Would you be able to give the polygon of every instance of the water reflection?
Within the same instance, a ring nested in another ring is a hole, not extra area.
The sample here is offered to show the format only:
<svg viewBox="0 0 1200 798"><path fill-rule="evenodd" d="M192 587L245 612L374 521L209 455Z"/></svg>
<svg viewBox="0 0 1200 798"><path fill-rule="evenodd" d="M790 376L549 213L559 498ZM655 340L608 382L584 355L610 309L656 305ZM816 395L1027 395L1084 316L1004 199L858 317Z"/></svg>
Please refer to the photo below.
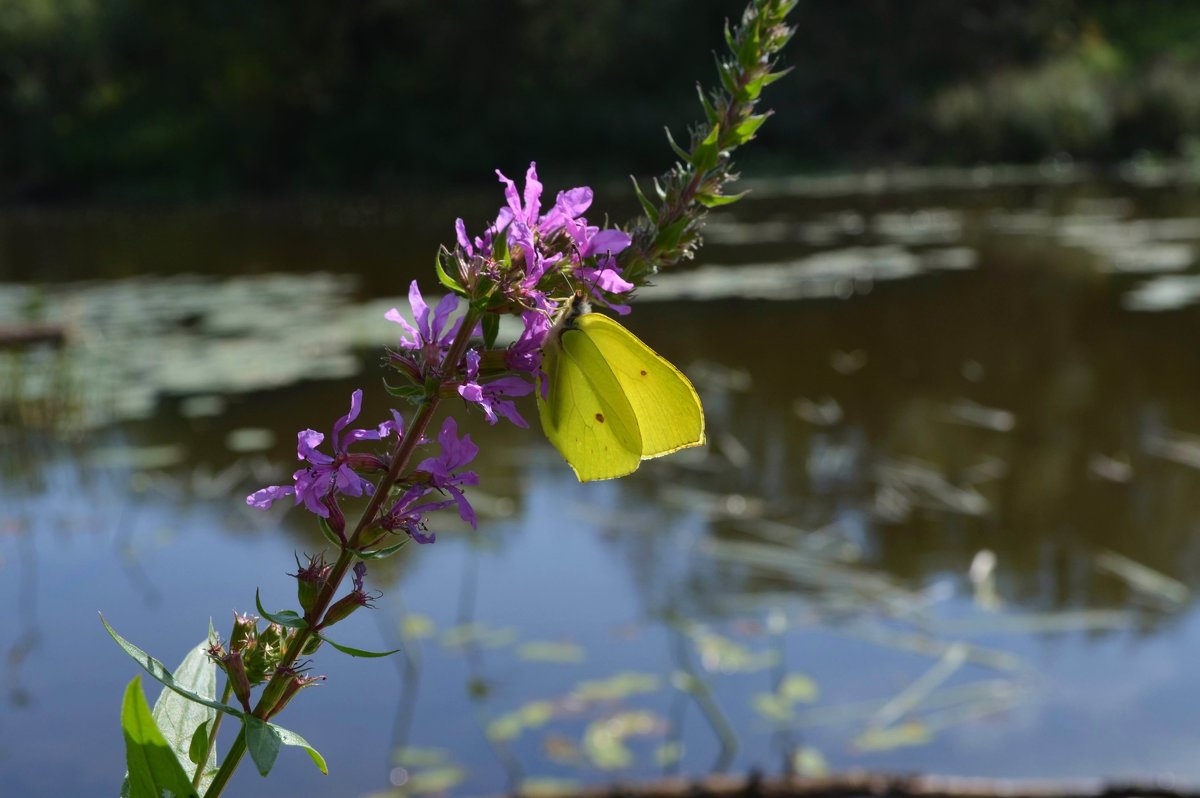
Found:
<svg viewBox="0 0 1200 798"><path fill-rule="evenodd" d="M1187 663L1200 649L1197 612L1200 426L1195 310L1192 281L1200 214L1192 187L1013 183L984 191L925 181L909 192L775 192L714 219L707 266L649 289L629 325L692 375L707 407L710 445L645 465L633 479L579 487L548 446L513 426L467 425L481 445L481 534L448 525L437 542L371 568L388 604L348 623L348 643L405 650L390 662L320 660L331 680L290 721L325 753L344 794L473 793L759 767L773 773L868 767L1030 776L1151 775L1164 770L1198 782L1187 699L1199 686ZM327 427L354 385L380 385L379 347L393 332L381 316L395 301L360 295L380 274L350 278L331 271L328 246L286 251L301 274L196 275L0 288L0 323L66 324L67 345L0 352L0 566L4 579L5 712L0 713L0 788L28 795L92 794L116 782L113 697L132 673L90 615L102 608L123 632L171 662L259 586L274 604L286 600L291 554L321 545L301 515L250 511L240 501L249 490L287 478L296 429ZM45 243L34 220L5 220L11 275L55 256L82 276L92 255ZM285 761L260 794L320 795L303 762ZM67 774L37 748L53 736L96 760ZM374 216L375 241L412 222ZM369 390L363 418L384 415L383 392ZM94 661L85 680L71 668L82 644ZM395 295L409 279L388 268ZM64 732L53 718L80 719Z"/></svg>

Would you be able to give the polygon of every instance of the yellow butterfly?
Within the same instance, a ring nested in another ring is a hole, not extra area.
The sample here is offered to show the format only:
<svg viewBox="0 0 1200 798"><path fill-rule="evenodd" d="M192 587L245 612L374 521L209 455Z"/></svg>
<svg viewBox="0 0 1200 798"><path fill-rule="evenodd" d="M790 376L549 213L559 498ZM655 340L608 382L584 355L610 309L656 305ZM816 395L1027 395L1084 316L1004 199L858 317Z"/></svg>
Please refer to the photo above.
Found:
<svg viewBox="0 0 1200 798"><path fill-rule="evenodd" d="M542 346L543 385L539 380L538 409L544 432L582 482L614 478L633 473L642 461L704 443L704 416L698 395L686 376L621 325L607 316L592 313L584 295L579 291L564 306Z"/></svg>

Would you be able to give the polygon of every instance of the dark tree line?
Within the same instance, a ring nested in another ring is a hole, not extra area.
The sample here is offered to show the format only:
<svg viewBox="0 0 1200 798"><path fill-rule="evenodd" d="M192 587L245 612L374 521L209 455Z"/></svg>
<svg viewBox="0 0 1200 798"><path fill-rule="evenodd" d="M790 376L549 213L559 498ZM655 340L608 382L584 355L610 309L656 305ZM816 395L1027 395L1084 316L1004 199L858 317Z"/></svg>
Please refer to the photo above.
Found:
<svg viewBox="0 0 1200 798"><path fill-rule="evenodd" d="M667 157L661 126L680 128L697 114L693 84L711 81L724 18L740 13L741 0L257 0L0 0L0 198L11 200L104 197L206 197L236 194L385 192L479 176L499 165L516 172L532 157L561 174L606 175L662 170ZM828 168L903 161L928 162L1042 158L1064 150L1080 157L1119 158L1145 147L1174 152L1200 124L1200 91L1192 88L1200 10L1195 3L1088 0L806 0L794 16L799 30L787 58L795 73L774 86L768 104L778 111L750 155L758 168Z"/></svg>

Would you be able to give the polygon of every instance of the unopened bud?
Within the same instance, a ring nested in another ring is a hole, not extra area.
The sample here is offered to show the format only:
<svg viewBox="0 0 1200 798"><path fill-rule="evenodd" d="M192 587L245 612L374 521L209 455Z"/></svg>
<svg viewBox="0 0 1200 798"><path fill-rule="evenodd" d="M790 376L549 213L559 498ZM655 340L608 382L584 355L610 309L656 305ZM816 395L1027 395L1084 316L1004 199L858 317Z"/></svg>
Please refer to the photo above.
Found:
<svg viewBox="0 0 1200 798"><path fill-rule="evenodd" d="M352 591L329 607L319 627L323 629L344 619L361 606L374 607L371 602L381 594L373 595L365 591L364 582L366 571L366 566L364 562L359 562L354 566L352 579L353 585Z"/></svg>
<svg viewBox="0 0 1200 798"><path fill-rule="evenodd" d="M249 614L240 614L235 611L233 629L230 638L229 649L240 652L253 647L257 636L257 617Z"/></svg>
<svg viewBox="0 0 1200 798"><path fill-rule="evenodd" d="M298 571L293 575L297 580L298 601L306 613L312 610L321 592L328 582L328 578L332 569L324 560L323 555L309 556L308 565L301 567L297 558Z"/></svg>
<svg viewBox="0 0 1200 798"><path fill-rule="evenodd" d="M242 706L248 713L251 709L250 702L251 685L242 658L240 651L230 651L223 657L216 662L227 675L233 692Z"/></svg>
<svg viewBox="0 0 1200 798"><path fill-rule="evenodd" d="M293 672L285 685L279 700L271 711L271 716L281 712L299 691L307 687L313 686L327 678L323 676L310 676Z"/></svg>

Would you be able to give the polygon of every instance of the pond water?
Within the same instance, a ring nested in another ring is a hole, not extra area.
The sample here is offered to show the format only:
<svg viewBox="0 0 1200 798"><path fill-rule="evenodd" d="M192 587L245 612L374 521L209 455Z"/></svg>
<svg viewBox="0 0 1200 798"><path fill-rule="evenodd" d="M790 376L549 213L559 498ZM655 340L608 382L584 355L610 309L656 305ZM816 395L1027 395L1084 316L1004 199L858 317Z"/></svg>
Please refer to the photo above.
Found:
<svg viewBox="0 0 1200 798"><path fill-rule="evenodd" d="M705 401L710 445L646 464L628 480L580 485L536 430L468 423L481 449L478 533L443 521L437 541L372 567L367 580L384 598L338 627L340 641L366 648L403 648L391 659L355 660L321 651L313 669L330 677L280 717L326 755L331 775L322 778L299 749L287 749L266 781L245 762L232 793L265 796L477 795L683 774L863 769L1012 777L1155 777L1200 784L1200 612L1200 346L1200 189L1187 180L986 172L757 183L753 197L712 217L695 272L665 276L638 301L628 325L692 376ZM231 611L292 604L294 553L320 549L322 538L300 511L250 511L243 496L290 473L298 428L327 429L363 386L366 423L386 416L380 355L397 330L382 318L415 276L430 285L429 261L456 214L483 220L496 194L417 203L160 212L9 212L0 218L0 324L46 322L66 325L66 345L0 352L0 795L115 795L124 765L118 718L121 689L139 670L106 636L96 613L171 666L203 638L208 618L227 634Z"/></svg>

